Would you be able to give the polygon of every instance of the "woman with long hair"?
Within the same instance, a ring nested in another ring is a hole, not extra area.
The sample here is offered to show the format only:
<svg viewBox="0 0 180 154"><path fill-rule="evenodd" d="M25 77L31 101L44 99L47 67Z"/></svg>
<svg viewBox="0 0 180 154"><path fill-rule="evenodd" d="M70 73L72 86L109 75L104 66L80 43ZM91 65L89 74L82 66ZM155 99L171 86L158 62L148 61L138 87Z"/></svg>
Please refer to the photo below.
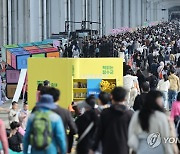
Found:
<svg viewBox="0 0 180 154"><path fill-rule="evenodd" d="M169 126L167 115L164 113L163 104L163 95L161 92L157 91L151 91L147 94L145 103L141 110L136 112L133 116L133 117L130 123L129 130L129 134L128 145L138 154L146 154L144 153L151 154L173 154L173 149L171 144L167 143L165 143L163 138L172 136L170 135L170 131Z"/></svg>
<svg viewBox="0 0 180 154"><path fill-rule="evenodd" d="M141 69L137 70L136 77L137 75L138 79L140 90L142 87L143 83L147 82L146 81L146 78L143 74L141 70L139 70Z"/></svg>

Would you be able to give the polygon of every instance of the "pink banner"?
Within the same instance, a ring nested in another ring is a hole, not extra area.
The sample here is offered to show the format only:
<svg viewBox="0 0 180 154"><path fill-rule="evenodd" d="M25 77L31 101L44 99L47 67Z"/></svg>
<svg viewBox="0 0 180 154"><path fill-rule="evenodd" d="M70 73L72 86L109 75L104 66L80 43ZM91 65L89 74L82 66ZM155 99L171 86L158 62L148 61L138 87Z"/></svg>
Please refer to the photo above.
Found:
<svg viewBox="0 0 180 154"><path fill-rule="evenodd" d="M120 27L122 28L113 29L109 32L112 34L118 34L128 32L130 32L132 29L128 27Z"/></svg>
<svg viewBox="0 0 180 154"><path fill-rule="evenodd" d="M54 40L53 43L53 47L58 48L56 47L60 47L60 41L56 40Z"/></svg>

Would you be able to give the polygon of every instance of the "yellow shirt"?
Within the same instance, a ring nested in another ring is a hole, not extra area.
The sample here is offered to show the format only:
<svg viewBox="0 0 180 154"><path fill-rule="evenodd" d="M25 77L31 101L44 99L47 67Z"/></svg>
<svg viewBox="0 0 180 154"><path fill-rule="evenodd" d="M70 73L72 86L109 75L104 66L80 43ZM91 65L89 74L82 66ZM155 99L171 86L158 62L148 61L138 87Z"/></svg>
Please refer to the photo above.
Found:
<svg viewBox="0 0 180 154"><path fill-rule="evenodd" d="M168 89L175 91L179 91L180 89L180 84L179 79L175 74L171 74L168 79L169 79L170 83L170 88Z"/></svg>

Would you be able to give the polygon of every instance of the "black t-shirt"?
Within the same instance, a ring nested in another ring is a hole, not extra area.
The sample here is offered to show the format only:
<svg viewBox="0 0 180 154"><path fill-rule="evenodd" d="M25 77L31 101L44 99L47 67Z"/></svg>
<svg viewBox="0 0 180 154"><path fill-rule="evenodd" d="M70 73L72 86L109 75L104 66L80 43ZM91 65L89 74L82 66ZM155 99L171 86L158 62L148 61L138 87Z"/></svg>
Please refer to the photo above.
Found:
<svg viewBox="0 0 180 154"><path fill-rule="evenodd" d="M156 89L158 82L158 80L156 76L155 75L151 75L151 76L147 78L147 82L148 81L150 85L150 89L152 90Z"/></svg>
<svg viewBox="0 0 180 154"><path fill-rule="evenodd" d="M22 151L20 145L22 142L23 137L18 131L17 133L9 138L8 137L9 148L14 151L17 152L21 152Z"/></svg>
<svg viewBox="0 0 180 154"><path fill-rule="evenodd" d="M145 102L145 101L147 94L148 93L142 93L142 94L137 96L135 99L133 107L134 111L141 110Z"/></svg>
<svg viewBox="0 0 180 154"><path fill-rule="evenodd" d="M98 122L98 116L96 114L95 110L91 110L87 111L82 115L77 118L76 123L76 124L78 128L78 133L79 137L81 136L90 124L92 122L94 122L94 126L93 127L88 133L82 140L82 141L77 144L77 153L80 154L84 154L88 153L88 152L92 145L93 141L94 134L97 128Z"/></svg>

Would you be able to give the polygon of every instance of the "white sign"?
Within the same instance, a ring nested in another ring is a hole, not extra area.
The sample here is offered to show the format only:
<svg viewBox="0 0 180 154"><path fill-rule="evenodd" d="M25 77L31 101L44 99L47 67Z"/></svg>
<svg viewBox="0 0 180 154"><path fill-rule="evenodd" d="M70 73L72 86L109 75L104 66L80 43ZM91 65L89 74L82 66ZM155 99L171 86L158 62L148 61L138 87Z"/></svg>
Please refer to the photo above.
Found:
<svg viewBox="0 0 180 154"><path fill-rule="evenodd" d="M14 101L18 102L19 100L19 98L21 94L25 80L27 72L27 69L21 69L20 75L19 78L17 87L14 95L13 100Z"/></svg>

